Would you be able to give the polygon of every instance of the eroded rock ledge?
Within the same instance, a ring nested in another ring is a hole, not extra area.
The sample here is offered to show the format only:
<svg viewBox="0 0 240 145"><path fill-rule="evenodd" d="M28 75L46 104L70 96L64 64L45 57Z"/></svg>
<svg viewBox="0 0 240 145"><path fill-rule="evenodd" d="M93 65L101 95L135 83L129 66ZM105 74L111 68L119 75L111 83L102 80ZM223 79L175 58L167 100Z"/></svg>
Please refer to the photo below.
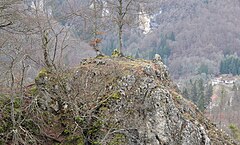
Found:
<svg viewBox="0 0 240 145"><path fill-rule="evenodd" d="M220 131L207 119L202 114L193 103L183 98L177 91L170 79L166 68L160 60L149 61L143 60L136 60L125 58L107 58L89 59L85 60L77 67L68 72L56 73L50 73L46 72L36 79L36 89L34 93L34 97L40 110L43 112L37 115L50 119L46 122L37 120L34 122L44 122L44 125L39 125L40 130L46 134L48 133L48 142L63 144L87 144L138 145L214 145L226 145L236 144L229 136ZM42 127L48 128L46 131Z"/></svg>

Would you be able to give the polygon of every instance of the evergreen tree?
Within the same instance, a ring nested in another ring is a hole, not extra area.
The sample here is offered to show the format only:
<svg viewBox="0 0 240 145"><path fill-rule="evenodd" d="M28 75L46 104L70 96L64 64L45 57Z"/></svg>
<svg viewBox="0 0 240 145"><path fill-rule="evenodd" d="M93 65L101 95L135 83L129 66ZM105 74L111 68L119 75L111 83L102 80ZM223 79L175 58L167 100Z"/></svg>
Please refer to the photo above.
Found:
<svg viewBox="0 0 240 145"><path fill-rule="evenodd" d="M213 86L210 84L205 87L204 84L204 80L202 79L198 79L200 80L190 80L189 86L188 84L187 87L184 87L182 93L184 97L190 100L197 105L200 110L203 111L204 111L207 105L209 105L210 101L211 101L211 97L213 93Z"/></svg>
<svg viewBox="0 0 240 145"><path fill-rule="evenodd" d="M188 91L186 87L184 87L182 94L184 97L185 98L189 99L189 95Z"/></svg>
<svg viewBox="0 0 240 145"><path fill-rule="evenodd" d="M138 58L140 58L139 53L139 49L138 49L135 55L136 60Z"/></svg>
<svg viewBox="0 0 240 145"><path fill-rule="evenodd" d="M196 89L198 89L197 93L197 97L198 99L197 104L198 108L202 111L204 111L205 107L205 102L204 93L204 89L203 80L201 79L197 81L198 83L198 88Z"/></svg>
<svg viewBox="0 0 240 145"><path fill-rule="evenodd" d="M240 59L238 57L234 56L228 56L222 60L220 64L220 73L223 74L228 74L239 75L240 73Z"/></svg>
<svg viewBox="0 0 240 145"><path fill-rule="evenodd" d="M208 74L208 66L204 64L200 64L202 65L198 68L198 72L199 74L203 73Z"/></svg>
<svg viewBox="0 0 240 145"><path fill-rule="evenodd" d="M233 98L233 106L238 106L238 105L240 102L240 95L239 86L238 85L234 83L233 89L232 89L234 93Z"/></svg>
<svg viewBox="0 0 240 145"><path fill-rule="evenodd" d="M195 103L199 102L198 101L198 96L197 89L197 85L196 81L192 82L192 80L190 80L191 86L192 86L191 91L190 99Z"/></svg>
<svg viewBox="0 0 240 145"><path fill-rule="evenodd" d="M213 94L213 88L212 84L208 84L207 89L205 95L205 106L208 106L211 100L211 98Z"/></svg>
<svg viewBox="0 0 240 145"><path fill-rule="evenodd" d="M176 41L175 35L174 32L171 32L169 37L168 38L169 40Z"/></svg>

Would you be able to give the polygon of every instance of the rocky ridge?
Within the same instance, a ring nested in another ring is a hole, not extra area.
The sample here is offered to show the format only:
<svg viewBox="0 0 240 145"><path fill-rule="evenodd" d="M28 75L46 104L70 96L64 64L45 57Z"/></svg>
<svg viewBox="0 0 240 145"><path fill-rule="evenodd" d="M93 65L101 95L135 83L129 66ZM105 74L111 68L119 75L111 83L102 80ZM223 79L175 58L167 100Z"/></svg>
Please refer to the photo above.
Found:
<svg viewBox="0 0 240 145"><path fill-rule="evenodd" d="M33 134L37 139L36 143L52 144L56 143L61 144L83 144L88 145L93 144L130 145L191 145L209 145L213 144L222 145L226 145L236 144L230 137L219 130L207 119L203 115L195 105L181 96L170 79L168 72L158 56L153 61L137 60L121 57L113 57L92 58L83 60L79 66L69 71L54 73L42 70L36 79L36 87L29 90L29 94L32 98L25 102L27 109L31 108L31 113L29 110L25 112L33 121L31 126L35 128Z"/></svg>
<svg viewBox="0 0 240 145"><path fill-rule="evenodd" d="M85 97L95 101L95 114L103 114L103 119L116 127L113 129L107 129L111 135L107 136L105 131L105 140L104 142L98 134L96 140L101 139L101 143L108 144L114 137L114 133L121 134L124 139L121 144L184 144L203 144L207 145L214 144L234 144L234 142L220 131L204 117L194 104L184 99L181 95L177 93L170 79L166 68L162 63L160 58L156 57L154 61L134 60L123 58L113 58L91 59L82 62L82 63L75 71L75 80L69 81L70 88L80 89L78 90L83 94L78 96L80 98ZM106 127L105 121L100 127ZM93 92L94 96L91 95Z"/></svg>

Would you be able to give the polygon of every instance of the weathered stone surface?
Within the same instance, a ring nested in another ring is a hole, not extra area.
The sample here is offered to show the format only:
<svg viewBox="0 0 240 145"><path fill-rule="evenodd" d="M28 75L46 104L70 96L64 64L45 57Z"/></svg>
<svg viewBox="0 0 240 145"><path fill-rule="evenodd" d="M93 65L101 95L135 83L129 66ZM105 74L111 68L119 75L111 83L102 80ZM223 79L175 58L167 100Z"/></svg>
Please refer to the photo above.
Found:
<svg viewBox="0 0 240 145"><path fill-rule="evenodd" d="M180 94L178 94L173 86L166 68L163 64L158 56L154 61L132 60L125 58L112 58L90 59L86 60L77 68L73 72L69 79L66 79L66 87L67 97L62 97L60 101L68 104L67 109L70 109L73 114L80 114L82 119L88 115L94 116L101 121L105 121L98 128L102 132L93 137L89 136L85 143L86 144L91 140L95 140L103 144L109 144L114 138L114 134L122 134L125 139L118 144L141 145L215 145L236 144L228 136L221 132L208 120L199 111L194 104L189 101L184 99ZM58 107L55 111L62 109ZM64 105L58 104L59 107Z"/></svg>

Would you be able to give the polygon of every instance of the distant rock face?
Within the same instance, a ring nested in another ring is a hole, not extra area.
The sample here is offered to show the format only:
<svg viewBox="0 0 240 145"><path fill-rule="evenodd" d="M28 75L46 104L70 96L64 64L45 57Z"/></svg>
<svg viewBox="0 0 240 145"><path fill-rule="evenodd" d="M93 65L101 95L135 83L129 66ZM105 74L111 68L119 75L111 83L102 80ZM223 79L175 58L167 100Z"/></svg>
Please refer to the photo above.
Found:
<svg viewBox="0 0 240 145"><path fill-rule="evenodd" d="M159 59L154 61L134 60L123 58L103 58L99 59L90 59L84 60L79 67L75 69L67 80L68 88L68 92L65 97L61 97L61 101L69 105L63 109L69 114L80 118L74 131L79 133L82 139L81 143L90 144L94 141L103 144L150 145L215 145L235 144L227 135L221 132L210 122L204 117L194 104L186 100L176 92L170 79L166 68ZM62 106L59 102L59 106Z"/></svg>

